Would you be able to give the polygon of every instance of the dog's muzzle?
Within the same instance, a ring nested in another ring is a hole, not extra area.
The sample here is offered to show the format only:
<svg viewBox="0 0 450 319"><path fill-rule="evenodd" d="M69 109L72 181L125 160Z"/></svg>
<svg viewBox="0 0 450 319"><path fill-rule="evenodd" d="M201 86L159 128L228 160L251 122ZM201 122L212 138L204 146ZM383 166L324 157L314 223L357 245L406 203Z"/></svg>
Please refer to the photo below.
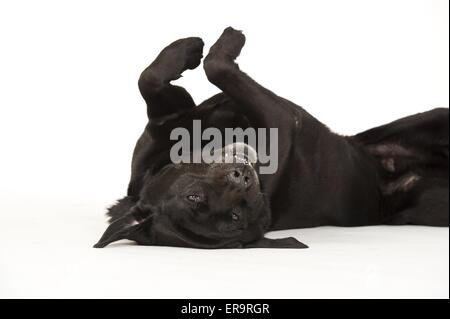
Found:
<svg viewBox="0 0 450 319"><path fill-rule="evenodd" d="M230 163L251 165L254 166L258 159L256 150L248 144L240 142L235 143L227 145L221 149L216 151L213 155L214 159L214 162L219 163Z"/></svg>

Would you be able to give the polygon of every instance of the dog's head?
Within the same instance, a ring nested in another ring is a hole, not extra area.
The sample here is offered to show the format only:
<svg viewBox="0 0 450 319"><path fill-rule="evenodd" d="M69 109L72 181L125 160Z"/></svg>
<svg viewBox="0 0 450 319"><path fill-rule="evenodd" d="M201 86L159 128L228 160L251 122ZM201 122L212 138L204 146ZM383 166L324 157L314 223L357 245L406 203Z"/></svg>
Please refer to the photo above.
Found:
<svg viewBox="0 0 450 319"><path fill-rule="evenodd" d="M191 164L168 164L154 175L148 174L144 179L144 183L137 202L128 201L128 205L122 205L122 209L128 210L121 217L113 221L95 247L103 247L112 242L122 239L130 239L145 245L160 245L208 248L238 247L257 240L262 237L270 222L269 206L266 198L262 192L258 176L252 164L256 159L248 160L248 156L255 157L254 153L249 154L247 148L245 154L233 154L236 159L233 163Z"/></svg>
<svg viewBox="0 0 450 319"><path fill-rule="evenodd" d="M128 239L143 245L157 245L202 248L224 248L245 247L258 242L263 243L259 247L271 247L276 241L265 239L261 241L270 224L270 213L268 201L262 192L258 174L246 154L233 154L237 159L234 163L192 164L168 164L154 175L147 173L139 198L134 201L129 199L112 208L112 210L121 210L120 217L114 219L95 247L103 247L117 240ZM298 248L299 243L290 239L280 246Z"/></svg>

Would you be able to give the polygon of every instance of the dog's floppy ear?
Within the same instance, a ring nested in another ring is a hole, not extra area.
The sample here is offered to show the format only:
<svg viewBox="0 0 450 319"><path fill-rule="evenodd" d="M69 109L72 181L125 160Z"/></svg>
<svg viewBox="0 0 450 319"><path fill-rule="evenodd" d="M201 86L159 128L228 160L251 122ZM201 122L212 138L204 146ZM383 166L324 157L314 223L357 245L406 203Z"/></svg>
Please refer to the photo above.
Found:
<svg viewBox="0 0 450 319"><path fill-rule="evenodd" d="M308 246L300 242L296 239L292 237L285 238L279 239L271 239L263 237L259 240L255 242L245 245L244 248L286 248L295 249L308 248Z"/></svg>
<svg viewBox="0 0 450 319"><path fill-rule="evenodd" d="M138 204L131 208L128 212L121 217L114 220L105 231L98 243L93 246L96 248L102 248L113 242L123 239L133 240L143 244L151 244L151 236L150 231L152 219L152 215L151 211L141 209Z"/></svg>

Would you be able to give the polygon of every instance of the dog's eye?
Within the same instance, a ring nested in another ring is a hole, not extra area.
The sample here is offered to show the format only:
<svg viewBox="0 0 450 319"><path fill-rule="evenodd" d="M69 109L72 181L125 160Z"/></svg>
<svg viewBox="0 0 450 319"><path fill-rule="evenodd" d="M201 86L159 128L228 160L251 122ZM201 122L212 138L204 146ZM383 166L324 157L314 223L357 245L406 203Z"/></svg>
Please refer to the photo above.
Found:
<svg viewBox="0 0 450 319"><path fill-rule="evenodd" d="M235 222L239 221L240 218L238 213L234 211L232 213L232 220Z"/></svg>
<svg viewBox="0 0 450 319"><path fill-rule="evenodd" d="M188 195L187 198L189 201L196 203L198 203L202 202L202 200L200 196L198 195Z"/></svg>

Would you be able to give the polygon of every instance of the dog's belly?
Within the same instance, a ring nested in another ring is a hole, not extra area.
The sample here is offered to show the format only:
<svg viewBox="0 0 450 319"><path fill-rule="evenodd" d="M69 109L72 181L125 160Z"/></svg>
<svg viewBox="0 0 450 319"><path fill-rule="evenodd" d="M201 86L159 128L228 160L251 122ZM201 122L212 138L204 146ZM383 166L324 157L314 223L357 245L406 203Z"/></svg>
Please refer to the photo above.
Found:
<svg viewBox="0 0 450 319"><path fill-rule="evenodd" d="M270 199L272 214L272 229L278 229L303 228L327 225L346 226L353 226L377 224L381 222L377 181L375 168L370 161L343 137L330 132L325 126L308 114L303 114L299 108L299 116L303 119L302 128L292 140L292 150L289 161L283 166L277 167L281 176L275 188L267 193ZM243 128L252 127L251 118L252 114L243 114L239 112L239 106L222 94L204 102L209 110L202 119L205 126L216 127L222 130L226 127L234 128L239 127ZM259 175L263 186L271 183L274 175Z"/></svg>
<svg viewBox="0 0 450 319"><path fill-rule="evenodd" d="M375 224L380 222L378 193L373 167L348 143L346 139L331 132L321 123L299 109L299 115L302 119L301 128L290 141L280 141L292 144L292 151L289 155L289 161L278 167L278 172L274 175L260 175L261 184L271 203L273 229L305 228L326 225L350 226ZM256 114L242 114L238 105L222 94L218 94L192 110L191 114L188 118L201 120L202 129L213 127L217 128L222 132L227 128L239 128L255 127L250 119ZM280 179L270 190L264 187L273 183L276 178ZM148 158L149 163L162 156L156 155ZM169 143L163 153L169 153Z"/></svg>
<svg viewBox="0 0 450 319"><path fill-rule="evenodd" d="M289 161L283 169L283 176L271 198L272 218L272 229L304 228L328 225L339 226L354 226L379 224L381 220L379 189L376 169L371 160L352 145L344 138L334 134L319 125L318 132L312 129L299 132Z"/></svg>
<svg viewBox="0 0 450 319"><path fill-rule="evenodd" d="M346 189L332 194L328 192L324 192L318 189L306 189L294 184L288 191L284 189L273 196L271 201L272 221L272 225L271 229L276 230L299 228L305 228L323 226L363 226L380 224L382 220L379 207L378 194L368 189L364 190L358 189Z"/></svg>

